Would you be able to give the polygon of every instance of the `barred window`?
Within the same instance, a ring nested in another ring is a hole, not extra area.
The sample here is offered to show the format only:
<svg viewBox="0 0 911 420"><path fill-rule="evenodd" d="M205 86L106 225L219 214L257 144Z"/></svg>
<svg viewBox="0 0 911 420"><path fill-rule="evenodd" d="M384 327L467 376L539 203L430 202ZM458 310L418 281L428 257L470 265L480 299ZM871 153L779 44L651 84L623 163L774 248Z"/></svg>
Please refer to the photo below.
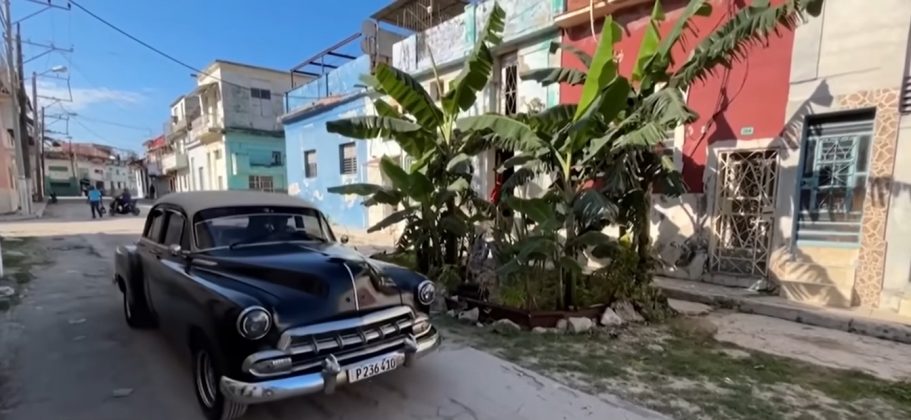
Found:
<svg viewBox="0 0 911 420"><path fill-rule="evenodd" d="M309 150L304 152L304 170L306 178L315 178L317 175L316 150Z"/></svg>
<svg viewBox="0 0 911 420"><path fill-rule="evenodd" d="M357 174L357 165L356 146L354 142L350 143L346 143L339 146L340 174L344 175L349 174Z"/></svg>
<svg viewBox="0 0 911 420"><path fill-rule="evenodd" d="M268 176L250 175L249 178L249 189L270 192L274 192L273 183L273 176Z"/></svg>

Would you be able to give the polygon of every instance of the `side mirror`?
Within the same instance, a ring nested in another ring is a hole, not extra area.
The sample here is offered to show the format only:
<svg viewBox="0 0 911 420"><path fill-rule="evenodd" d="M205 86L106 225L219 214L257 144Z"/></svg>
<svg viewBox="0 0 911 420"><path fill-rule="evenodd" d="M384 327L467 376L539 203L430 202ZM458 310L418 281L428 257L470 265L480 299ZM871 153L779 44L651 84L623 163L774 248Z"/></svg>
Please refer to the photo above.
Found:
<svg viewBox="0 0 911 420"><path fill-rule="evenodd" d="M176 244L173 244L169 246L169 252L172 256L177 257L183 257L187 254L183 251L181 246Z"/></svg>
<svg viewBox="0 0 911 420"><path fill-rule="evenodd" d="M340 238L340 242L343 244L347 244L349 241L349 237L346 235L342 235Z"/></svg>

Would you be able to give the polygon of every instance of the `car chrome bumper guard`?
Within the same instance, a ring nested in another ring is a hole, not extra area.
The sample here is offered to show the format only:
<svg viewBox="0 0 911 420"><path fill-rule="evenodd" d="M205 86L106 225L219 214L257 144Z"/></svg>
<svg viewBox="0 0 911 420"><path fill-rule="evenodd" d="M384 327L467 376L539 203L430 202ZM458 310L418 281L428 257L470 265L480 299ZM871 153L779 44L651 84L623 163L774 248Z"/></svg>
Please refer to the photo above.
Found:
<svg viewBox="0 0 911 420"><path fill-rule="evenodd" d="M347 369L357 366L381 360L391 355L400 354L404 359L404 366L409 367L414 360L423 356L437 348L441 342L441 338L437 330L432 327L428 332L416 338L410 335L404 339L403 346L395 351L382 354L367 360L363 360L349 365L341 365L335 356L330 354L322 361L322 368L320 372L301 375L278 379L253 382L243 382L223 376L220 381L220 388L225 397L239 403L248 404L264 403L316 393L333 393L338 385L348 384Z"/></svg>

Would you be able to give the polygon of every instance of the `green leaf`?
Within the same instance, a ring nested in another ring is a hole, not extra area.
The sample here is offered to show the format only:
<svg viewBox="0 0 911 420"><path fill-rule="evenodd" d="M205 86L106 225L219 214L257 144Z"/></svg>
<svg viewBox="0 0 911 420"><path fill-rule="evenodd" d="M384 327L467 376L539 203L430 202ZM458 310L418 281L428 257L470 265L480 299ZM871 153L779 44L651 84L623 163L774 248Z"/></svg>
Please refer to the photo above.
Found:
<svg viewBox="0 0 911 420"><path fill-rule="evenodd" d="M667 134L656 122L649 122L636 129L631 132L621 136L614 143L612 150L616 150L633 147L644 148L652 148L659 144L667 138Z"/></svg>
<svg viewBox="0 0 911 420"><path fill-rule="evenodd" d="M448 191L459 192L467 190L470 186L469 181L463 178L459 178L451 183L447 188Z"/></svg>
<svg viewBox="0 0 911 420"><path fill-rule="evenodd" d="M520 75L521 80L533 80L538 82L543 86L547 86L553 84L558 84L579 85L585 83L586 79L586 74L579 70L569 68L557 67L551 68L543 68L524 71Z"/></svg>
<svg viewBox="0 0 911 420"><path fill-rule="evenodd" d="M575 104L560 104L549 108L539 113L527 116L527 123L535 130L546 133L552 133L565 126L573 121L573 117L577 108Z"/></svg>
<svg viewBox="0 0 911 420"><path fill-rule="evenodd" d="M335 194L367 196L381 191L385 188L379 185L363 183L355 183L351 184L347 184L328 188L327 191Z"/></svg>
<svg viewBox="0 0 911 420"><path fill-rule="evenodd" d="M632 80L637 81L644 80L645 76L650 71L649 66L654 58L658 50L660 40L659 25L664 19L664 14L659 1L655 0L654 6L650 20L646 27L632 74Z"/></svg>
<svg viewBox="0 0 911 420"><path fill-rule="evenodd" d="M465 236L469 232L469 228L466 222L459 217L452 215L447 215L439 219L440 225L444 231L448 232L460 237Z"/></svg>
<svg viewBox="0 0 911 420"><path fill-rule="evenodd" d="M547 146L529 126L513 119L508 117L496 115L482 115L463 118L457 121L457 125L458 129L464 132L475 132L492 134L496 137L496 141L501 145L512 150L530 151L534 151Z"/></svg>
<svg viewBox="0 0 911 420"><path fill-rule="evenodd" d="M528 168L519 168L508 178L503 182L502 188L505 192L522 186L532 180L536 177L536 173L532 170Z"/></svg>
<svg viewBox="0 0 911 420"><path fill-rule="evenodd" d="M712 7L708 0L691 0L681 14L676 20L670 32L661 41L656 52L656 56L660 57L665 66L661 71L666 71L668 65L673 64L672 51L673 47L680 41L684 30L689 27L691 19L695 16L710 16Z"/></svg>
<svg viewBox="0 0 911 420"><path fill-rule="evenodd" d="M591 55L580 49L571 44L556 42L552 42L550 45L550 53L553 54L560 50L568 52L574 55L579 61L583 63L586 68L589 68L591 65L592 59Z"/></svg>
<svg viewBox="0 0 911 420"><path fill-rule="evenodd" d="M471 158L472 157L464 153L460 153L455 156L447 163L446 168L447 171L452 171L455 167L460 167L470 161Z"/></svg>
<svg viewBox="0 0 911 420"><path fill-rule="evenodd" d="M395 138L404 135L419 132L422 127L409 121L391 117L377 116L360 116L326 122L326 128L329 133L333 133L340 134L346 137L358 139L372 139L380 137L391 138Z"/></svg>
<svg viewBox="0 0 911 420"><path fill-rule="evenodd" d="M587 231L578 236L567 245L576 246L583 246L588 247L606 244L617 243L616 239L600 231Z"/></svg>
<svg viewBox="0 0 911 420"><path fill-rule="evenodd" d="M374 107L378 115L383 117L387 117L399 119L404 119L400 112L395 108L382 99L375 99L374 102Z"/></svg>
<svg viewBox="0 0 911 420"><path fill-rule="evenodd" d="M617 255L620 250L619 242L615 241L613 242L600 244L593 247L590 252L594 257L602 259L607 258L611 258Z"/></svg>
<svg viewBox="0 0 911 420"><path fill-rule="evenodd" d="M530 237L525 240L519 245L519 249L516 258L520 263L526 263L531 259L536 256L541 259L546 259L555 254L558 246L557 242L551 238L543 237Z"/></svg>
<svg viewBox="0 0 911 420"><path fill-rule="evenodd" d="M434 191L434 186L430 179L424 174L420 172L415 172L410 174L410 181L409 194L420 201L422 201Z"/></svg>
<svg viewBox="0 0 911 420"><path fill-rule="evenodd" d="M410 195L411 183L411 178L408 173L401 168L398 163L388 156L382 156L380 163L380 170L390 180L393 187L404 192L408 195Z"/></svg>
<svg viewBox="0 0 911 420"><path fill-rule="evenodd" d="M614 219L618 211L616 204L612 202L603 194L599 191L592 189L588 189L578 194L573 203L574 212L583 224L592 224L605 219L609 220Z"/></svg>
<svg viewBox="0 0 911 420"><path fill-rule="evenodd" d="M370 233L375 232L394 225L406 219L413 213L413 209L404 209L395 212L391 214L379 222L368 229L367 232Z"/></svg>
<svg viewBox="0 0 911 420"><path fill-rule="evenodd" d="M427 131L432 131L442 123L443 119L442 112L436 106L424 87L407 73L381 62L376 67L374 75L384 91L400 105L406 112L415 117L416 122Z"/></svg>
<svg viewBox="0 0 911 420"><path fill-rule="evenodd" d="M459 110L466 111L476 102L477 93L484 89L490 77L493 68L494 58L490 48L502 41L501 37L505 26L506 12L495 2L484 29L481 33L471 53L465 61L461 72L453 81L451 90L446 93L442 99L443 107L446 113L453 116L458 114Z"/></svg>
<svg viewBox="0 0 911 420"><path fill-rule="evenodd" d="M401 192L388 189L384 189L376 192L362 203L365 207L368 207L380 204L385 204L394 206L398 206L403 201L404 197Z"/></svg>
<svg viewBox="0 0 911 420"><path fill-rule="evenodd" d="M505 204L511 209L525 215L535 222L542 225L557 218L552 204L541 198L524 199L512 196L509 196L504 199Z"/></svg>
<svg viewBox="0 0 911 420"><path fill-rule="evenodd" d="M614 57L614 50L613 45L621 39L621 29L614 21L612 17L608 16L605 20L601 35L601 37L584 84L576 113L573 119L578 120L593 102L600 91L617 76L617 66Z"/></svg>
<svg viewBox="0 0 911 420"><path fill-rule="evenodd" d="M498 172L502 172L507 169L517 166L521 166L529 162L538 159L535 156L527 154L519 154L521 155L516 155L505 160L500 166Z"/></svg>

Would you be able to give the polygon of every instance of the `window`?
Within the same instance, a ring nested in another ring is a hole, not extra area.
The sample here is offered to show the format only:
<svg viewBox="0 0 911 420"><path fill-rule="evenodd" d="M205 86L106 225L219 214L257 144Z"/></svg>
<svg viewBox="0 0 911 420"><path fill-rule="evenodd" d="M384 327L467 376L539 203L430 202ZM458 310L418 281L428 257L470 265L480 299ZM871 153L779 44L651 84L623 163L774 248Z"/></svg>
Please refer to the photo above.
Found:
<svg viewBox="0 0 911 420"><path fill-rule="evenodd" d="M253 98L261 99L266 100L271 100L271 91L267 89L254 88L250 88L251 96Z"/></svg>
<svg viewBox="0 0 911 420"><path fill-rule="evenodd" d="M281 166L282 164L282 152L278 151L273 151L272 154L272 166Z"/></svg>
<svg viewBox="0 0 911 420"><path fill-rule="evenodd" d="M869 150L873 133L874 117L872 111L862 114L829 116L808 120L802 162L799 209L797 224L797 240L848 243L859 243L863 204L865 200Z"/></svg>
<svg viewBox="0 0 911 420"><path fill-rule="evenodd" d="M205 189L204 178L204 168L199 166L198 171L198 180L199 190L203 190Z"/></svg>
<svg viewBox="0 0 911 420"><path fill-rule="evenodd" d="M65 166L50 166L48 167L49 171L64 172L66 172L70 169Z"/></svg>
<svg viewBox="0 0 911 420"><path fill-rule="evenodd" d="M502 57L501 83L500 90L502 101L502 110L505 115L515 115L518 111L518 84L517 61L515 54Z"/></svg>
<svg viewBox="0 0 911 420"><path fill-rule="evenodd" d="M165 245L182 245L182 236L185 218L181 214L174 212L168 212L169 215L163 243Z"/></svg>
<svg viewBox="0 0 911 420"><path fill-rule="evenodd" d="M217 160L221 158L221 150L215 150L214 153L214 159Z"/></svg>
<svg viewBox="0 0 911 420"><path fill-rule="evenodd" d="M165 219L165 213L160 210L153 210L147 223L143 236L144 237L154 242L159 242L161 238L161 234Z"/></svg>
<svg viewBox="0 0 911 420"><path fill-rule="evenodd" d="M270 192L274 192L273 185L273 177L269 176L251 175L249 178L249 189Z"/></svg>
<svg viewBox="0 0 911 420"><path fill-rule="evenodd" d="M314 178L317 176L317 172L316 151L314 150L304 151L304 170L305 178Z"/></svg>
<svg viewBox="0 0 911 420"><path fill-rule="evenodd" d="M339 145L340 174L344 175L349 174L357 174L357 166L356 147L354 142Z"/></svg>
<svg viewBox="0 0 911 420"><path fill-rule="evenodd" d="M316 210L309 208L266 207L262 208L248 207L230 207L205 210L199 214L200 221L194 224L196 235L197 247L203 249L226 246L239 241L265 242L288 241L302 241L313 240L322 242L336 240L322 215Z"/></svg>

